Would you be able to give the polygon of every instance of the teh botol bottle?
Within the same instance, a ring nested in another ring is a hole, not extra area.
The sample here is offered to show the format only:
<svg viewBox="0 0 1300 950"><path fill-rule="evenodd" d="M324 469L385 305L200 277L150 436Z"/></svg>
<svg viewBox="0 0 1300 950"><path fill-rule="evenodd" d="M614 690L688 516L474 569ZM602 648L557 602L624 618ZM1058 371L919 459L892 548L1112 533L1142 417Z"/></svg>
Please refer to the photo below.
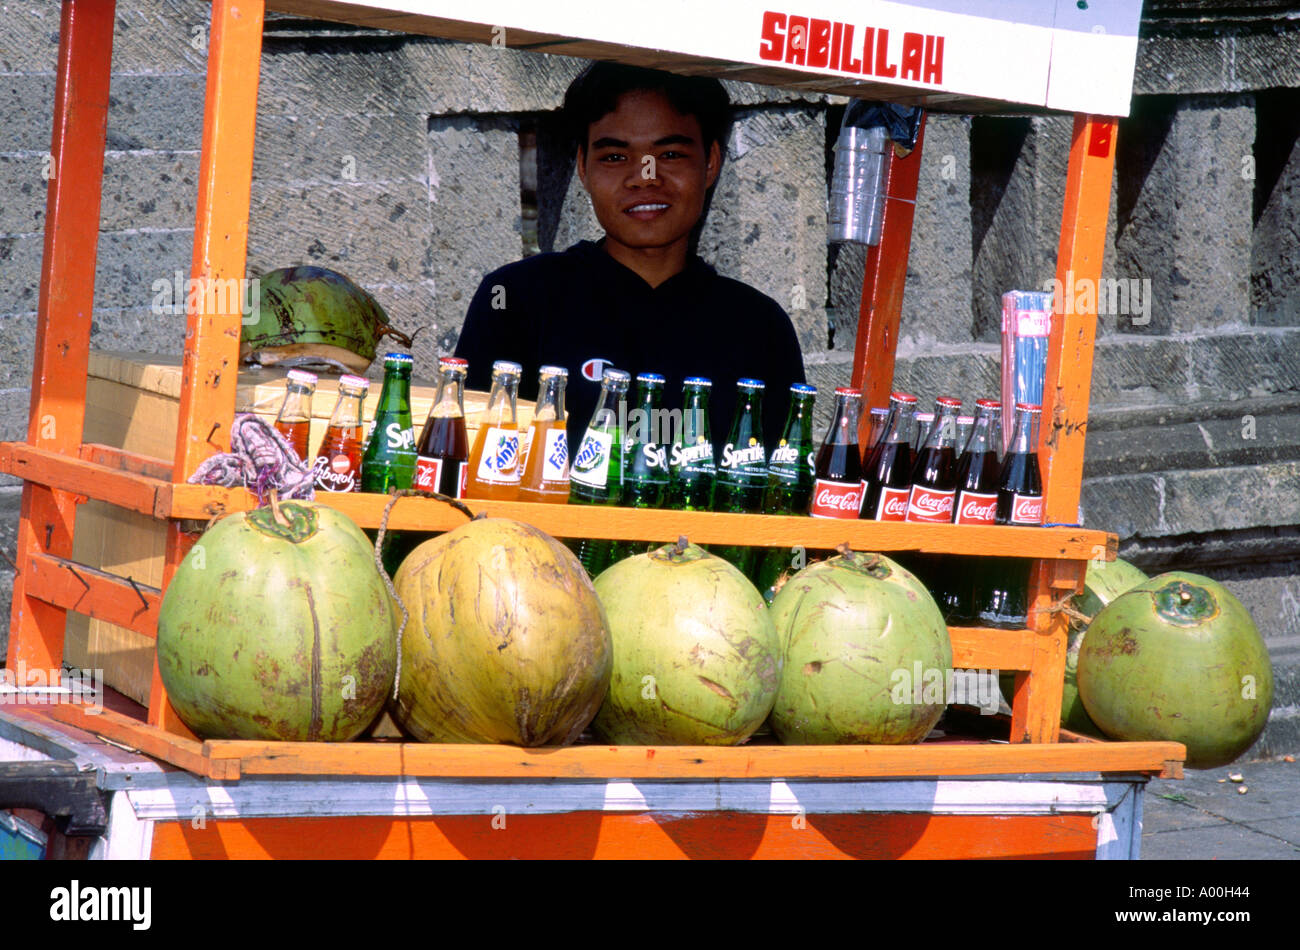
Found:
<svg viewBox="0 0 1300 950"><path fill-rule="evenodd" d="M454 357L442 357L439 361L439 375L435 397L422 431L418 447L415 486L421 490L440 493L457 499L464 498L467 484L469 449L463 402L464 381L468 370L468 361Z"/></svg>
<svg viewBox="0 0 1300 950"><path fill-rule="evenodd" d="M301 462L308 463L308 447L310 431L312 401L317 382L317 375L298 369L290 369L287 375L286 394L273 427L290 443Z"/></svg>
<svg viewBox="0 0 1300 950"><path fill-rule="evenodd" d="M1004 525L1037 526L1043 523L1043 501L1041 477L1037 453L1037 425L1041 410L1041 406L1017 403L1015 407L1015 426L1008 452L1002 463L998 489L997 524ZM1030 561L1018 558L998 558L987 567L988 581L982 593L979 620L988 626L1018 628L1026 625L1028 617L1028 585Z"/></svg>
<svg viewBox="0 0 1300 950"><path fill-rule="evenodd" d="M328 427L317 452L313 467L313 473L316 491L351 492L360 491L360 470L364 429L361 419L363 401L368 391L369 381L363 377L344 375L339 379L338 396Z"/></svg>

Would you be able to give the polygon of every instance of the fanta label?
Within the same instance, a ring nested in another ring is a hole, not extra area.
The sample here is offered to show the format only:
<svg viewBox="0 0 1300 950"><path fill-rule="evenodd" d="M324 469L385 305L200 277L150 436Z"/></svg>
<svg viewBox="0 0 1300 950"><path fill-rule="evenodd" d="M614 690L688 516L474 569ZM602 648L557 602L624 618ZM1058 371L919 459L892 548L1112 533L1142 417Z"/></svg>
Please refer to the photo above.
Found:
<svg viewBox="0 0 1300 950"><path fill-rule="evenodd" d="M608 463L610 458L613 439L612 433L588 430L573 459L571 476L572 480L591 488L605 488L608 478Z"/></svg>
<svg viewBox="0 0 1300 950"><path fill-rule="evenodd" d="M997 495L968 492L961 492L957 500L955 523L960 524L991 525L996 523L996 511Z"/></svg>
<svg viewBox="0 0 1300 950"><path fill-rule="evenodd" d="M810 513L811 517L828 518L855 519L859 517L864 486L863 482L838 482L819 479L814 482L813 497Z"/></svg>
<svg viewBox="0 0 1300 950"><path fill-rule="evenodd" d="M479 463L477 478L482 481L498 483L516 483L521 479L518 466L519 440L517 430L491 427L486 435L483 453Z"/></svg>
<svg viewBox="0 0 1300 950"><path fill-rule="evenodd" d="M906 517L910 492L910 488L895 489L886 487L882 487L876 510L876 520L883 521L904 521Z"/></svg>
<svg viewBox="0 0 1300 950"><path fill-rule="evenodd" d="M547 431L542 477L544 481L569 481L569 463L566 433L564 429L552 429Z"/></svg>
<svg viewBox="0 0 1300 950"><path fill-rule="evenodd" d="M1010 519L1010 524L1029 525L1040 525L1043 520L1043 500L1041 496L1027 496L1014 494Z"/></svg>
<svg viewBox="0 0 1300 950"><path fill-rule="evenodd" d="M914 484L911 489L906 516L908 522L951 524L954 498L954 492L935 490Z"/></svg>

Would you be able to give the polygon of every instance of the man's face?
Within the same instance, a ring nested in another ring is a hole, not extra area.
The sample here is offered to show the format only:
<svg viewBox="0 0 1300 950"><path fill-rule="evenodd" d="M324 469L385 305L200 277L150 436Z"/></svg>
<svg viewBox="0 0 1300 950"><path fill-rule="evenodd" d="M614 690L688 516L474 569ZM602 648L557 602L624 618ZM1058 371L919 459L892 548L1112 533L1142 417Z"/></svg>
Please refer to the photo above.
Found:
<svg viewBox="0 0 1300 950"><path fill-rule="evenodd" d="M660 93L631 91L620 99L617 108L589 126L587 148L578 155L578 173L591 198L596 215L614 249L636 250L685 248L691 231L702 214L706 191L717 178L721 156L717 142L704 149L699 121L693 116L679 114Z"/></svg>

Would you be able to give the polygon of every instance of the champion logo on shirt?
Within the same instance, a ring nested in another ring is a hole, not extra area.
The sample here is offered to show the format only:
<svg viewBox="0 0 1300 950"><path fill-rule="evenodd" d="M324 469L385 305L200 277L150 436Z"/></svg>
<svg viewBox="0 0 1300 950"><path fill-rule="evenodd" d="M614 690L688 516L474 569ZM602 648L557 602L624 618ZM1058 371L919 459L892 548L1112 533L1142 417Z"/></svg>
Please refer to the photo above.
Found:
<svg viewBox="0 0 1300 950"><path fill-rule="evenodd" d="M613 361L601 358L593 358L588 360L582 365L581 372L583 377L593 382L600 382L602 378L604 368Z"/></svg>

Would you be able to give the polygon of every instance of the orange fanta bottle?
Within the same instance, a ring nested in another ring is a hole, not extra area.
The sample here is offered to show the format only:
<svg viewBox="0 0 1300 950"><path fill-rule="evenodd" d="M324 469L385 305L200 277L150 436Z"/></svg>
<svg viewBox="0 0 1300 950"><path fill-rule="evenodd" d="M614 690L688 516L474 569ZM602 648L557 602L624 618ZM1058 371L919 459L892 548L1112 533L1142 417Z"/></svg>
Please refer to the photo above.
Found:
<svg viewBox="0 0 1300 950"><path fill-rule="evenodd" d="M539 394L534 414L521 452L523 472L519 495L520 501L567 504L570 490L564 394L567 381L567 369L555 366L542 366L539 375Z"/></svg>
<svg viewBox="0 0 1300 950"><path fill-rule="evenodd" d="M480 417L479 426L470 455L466 492L466 498L508 501L518 500L521 471L519 456L519 436L516 416L518 381L523 368L516 362L498 361L493 364L492 384L487 407Z"/></svg>

